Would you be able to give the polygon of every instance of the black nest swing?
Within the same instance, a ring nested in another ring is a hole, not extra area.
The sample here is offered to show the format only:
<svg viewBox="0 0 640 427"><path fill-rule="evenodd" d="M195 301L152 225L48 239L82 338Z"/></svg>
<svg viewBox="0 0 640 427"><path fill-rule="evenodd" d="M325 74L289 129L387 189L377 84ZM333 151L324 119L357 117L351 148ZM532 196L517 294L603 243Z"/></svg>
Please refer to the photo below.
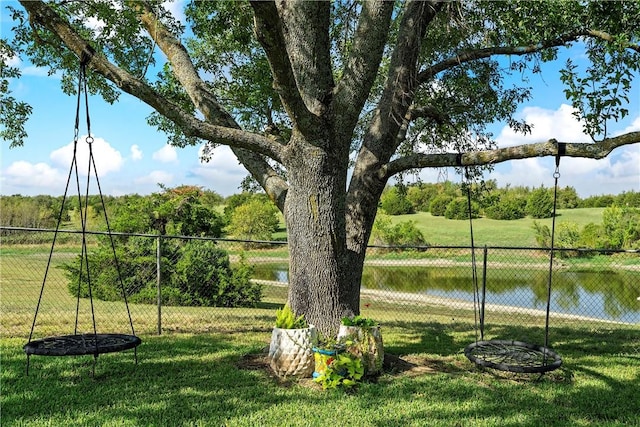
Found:
<svg viewBox="0 0 640 427"><path fill-rule="evenodd" d="M563 364L560 356L549 348L549 328L550 308L554 251L555 226L560 157L564 154L566 145L559 142L556 158L556 168L553 176L555 180L554 190L549 268L547 284L547 292L544 345L540 345L514 340L484 340L485 305L486 285L486 246L483 265L482 296L479 289L476 263L471 204L471 192L469 180L467 175L467 198L469 214L471 241L472 267L472 277L474 289L474 316L476 320L476 341L464 349L465 356L472 362L479 366L509 372L530 374L535 373L543 375L558 368ZM480 335L478 340L478 324L479 322Z"/></svg>
<svg viewBox="0 0 640 427"><path fill-rule="evenodd" d="M95 366L97 358L100 354L124 351L130 349L134 349L134 358L137 365L137 346L141 344L141 339L135 333L124 286L121 276L114 243L98 178L92 147L94 140L91 136L86 75L86 56L80 60L80 69L78 83L78 93L73 146L73 155L60 211L36 308L28 342L23 348L27 356L26 374L29 374L30 355L53 356L65 356L94 355L93 371L95 375ZM48 337L36 340L32 340L39 310L41 304L54 249L63 214L64 207L72 176L75 176L82 232L82 246L80 260L74 334ZM86 236L88 196L92 169L95 177L113 254L114 261L120 286L127 311L131 334L109 333L98 333L97 330L90 278ZM80 186L77 158L77 152L82 92L85 96L87 132L86 142L89 150L89 161L87 173L86 190L84 198L84 210ZM80 285L84 279L87 283L90 303L93 333L78 333L78 326L80 299Z"/></svg>

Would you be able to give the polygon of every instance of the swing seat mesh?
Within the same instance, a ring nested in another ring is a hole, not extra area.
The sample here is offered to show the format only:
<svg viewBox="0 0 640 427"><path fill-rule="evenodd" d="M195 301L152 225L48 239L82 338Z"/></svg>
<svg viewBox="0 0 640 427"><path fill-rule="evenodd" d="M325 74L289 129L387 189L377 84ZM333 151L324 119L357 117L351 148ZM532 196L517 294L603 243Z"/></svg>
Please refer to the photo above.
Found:
<svg viewBox="0 0 640 427"><path fill-rule="evenodd" d="M141 344L141 339L134 335L120 334L77 334L73 335L54 336L32 341L22 347L27 355L60 356L92 355L96 355L105 353L118 352L134 348Z"/></svg>
<svg viewBox="0 0 640 427"><path fill-rule="evenodd" d="M490 340L488 341L480 341L471 344L465 348L465 355L469 360L477 365L494 369L518 373L545 373L559 368L562 364L562 360L560 356L546 347L519 341L505 340Z"/></svg>

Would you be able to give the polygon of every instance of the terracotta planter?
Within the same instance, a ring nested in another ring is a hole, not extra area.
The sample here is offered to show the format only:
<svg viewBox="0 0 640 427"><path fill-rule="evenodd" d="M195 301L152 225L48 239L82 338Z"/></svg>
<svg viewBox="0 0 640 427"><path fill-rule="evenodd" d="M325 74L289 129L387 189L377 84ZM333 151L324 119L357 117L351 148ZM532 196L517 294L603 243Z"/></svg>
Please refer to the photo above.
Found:
<svg viewBox="0 0 640 427"><path fill-rule="evenodd" d="M288 329L274 328L272 334L268 355L271 367L278 376L283 376L310 377L314 369L314 354L312 348L317 342L317 331L313 325L308 328L300 329Z"/></svg>
<svg viewBox="0 0 640 427"><path fill-rule="evenodd" d="M337 337L339 342L343 343L347 343L346 350L362 360L363 365L365 369L365 375L375 375L381 372L384 359L384 349L381 331L379 326L367 327L341 325Z"/></svg>

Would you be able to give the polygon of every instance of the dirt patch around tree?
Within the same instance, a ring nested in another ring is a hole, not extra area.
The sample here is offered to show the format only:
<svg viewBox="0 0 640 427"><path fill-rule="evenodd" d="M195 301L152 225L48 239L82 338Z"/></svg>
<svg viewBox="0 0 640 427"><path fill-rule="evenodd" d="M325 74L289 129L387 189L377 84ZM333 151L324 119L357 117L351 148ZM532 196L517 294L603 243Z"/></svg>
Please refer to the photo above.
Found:
<svg viewBox="0 0 640 427"><path fill-rule="evenodd" d="M471 375L480 373L484 374L474 380L483 383L487 377L504 381L527 382L544 380L559 383L572 383L572 372L561 369L548 373L543 376L539 374L520 374L489 369L478 367L465 359L455 358L434 358L418 355L409 355L399 356L386 353L384 359L382 376L394 378L409 377L438 374L456 375ZM295 384L314 389L321 390L321 386L309 378L283 378L276 375L270 367L268 357L268 347L263 352L246 354L236 364L238 369L260 371L282 387L289 387ZM375 383L379 380L379 376L365 378L365 382Z"/></svg>
<svg viewBox="0 0 640 427"><path fill-rule="evenodd" d="M451 362L438 359L430 359L423 357L411 355L403 356L402 357L387 353L384 358L383 369L383 375L398 376L418 376L432 374L469 372L461 366L457 366L456 361ZM269 363L267 350L259 353L246 354L238 361L236 365L239 369L248 370L260 371L279 384L286 387L295 383L304 386L314 388L321 389L320 385L316 383L310 378L283 378L276 375L271 368ZM365 381L373 382L377 382L378 377L369 377Z"/></svg>

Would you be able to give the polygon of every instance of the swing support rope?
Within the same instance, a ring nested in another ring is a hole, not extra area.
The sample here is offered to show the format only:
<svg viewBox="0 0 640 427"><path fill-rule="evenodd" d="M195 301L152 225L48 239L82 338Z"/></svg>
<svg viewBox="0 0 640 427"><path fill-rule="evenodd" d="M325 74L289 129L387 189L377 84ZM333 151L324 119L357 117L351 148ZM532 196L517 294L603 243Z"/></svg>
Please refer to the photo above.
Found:
<svg viewBox="0 0 640 427"><path fill-rule="evenodd" d="M86 68L90 56L83 53L80 63L73 145L73 155L51 247L27 344L23 347L27 355L27 376L29 368L29 358L30 354L51 355L70 355L93 354L95 371L95 361L99 354L133 348L135 361L137 365L137 346L142 341L136 337L120 267L116 253L114 241L98 176L93 149L94 138L91 134ZM32 341L38 314L41 306L46 282L51 265L54 250L61 224L71 180L74 175L78 198L79 214L81 225L82 243L78 279L74 331L73 335L46 338L42 340ZM103 212L121 292L125 304L132 335L110 334L98 334L94 307L86 237L87 231L89 191L92 172L95 178ZM87 135L85 139L89 152L87 169L86 190L84 196L84 210L81 192L78 165L78 151L80 120L81 102L83 92L86 116ZM83 280L83 271L86 276L91 312L93 334L78 335L81 288Z"/></svg>
<svg viewBox="0 0 640 427"><path fill-rule="evenodd" d="M549 271L547 285L547 296L545 318L545 328L544 347L519 341L511 340L496 340L484 341L484 334L486 283L487 250L486 245L484 250L482 300L480 300L473 228L473 217L471 199L471 185L468 173L465 168L465 175L467 187L467 200L469 215L471 239L472 277L474 292L474 314L476 334L476 341L465 348L465 355L473 362L478 365L495 369L519 373L543 373L559 368L562 363L561 357L548 348L549 340L550 309L555 243L555 223L557 211L557 202L560 158L566 153L566 144L558 143L555 161L553 206L550 239ZM480 325L480 342L478 338L478 320Z"/></svg>

